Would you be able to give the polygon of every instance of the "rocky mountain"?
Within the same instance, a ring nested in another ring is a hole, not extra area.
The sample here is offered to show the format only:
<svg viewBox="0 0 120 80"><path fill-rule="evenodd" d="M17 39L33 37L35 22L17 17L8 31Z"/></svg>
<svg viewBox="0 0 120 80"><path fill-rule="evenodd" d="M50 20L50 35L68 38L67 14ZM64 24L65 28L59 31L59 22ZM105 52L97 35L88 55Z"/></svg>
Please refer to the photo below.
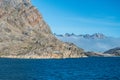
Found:
<svg viewBox="0 0 120 80"><path fill-rule="evenodd" d="M117 48L114 48L104 52L104 54L111 54L115 56L120 56L120 47L115 47Z"/></svg>
<svg viewBox="0 0 120 80"><path fill-rule="evenodd" d="M82 35L76 35L72 33L73 34L68 34L68 33L64 35L56 35L56 37L60 40L65 42L69 42L73 43L79 47L83 48L85 51L89 51L100 52L104 52L108 50L116 47L120 47L120 38L116 38L103 35L105 34L96 33L92 35L88 34Z"/></svg>
<svg viewBox="0 0 120 80"><path fill-rule="evenodd" d="M95 33L91 35L89 34L83 34L77 35L73 33L69 34L71 33L66 33L63 35L64 34L59 34L59 35L54 33L55 36L62 37L76 37L88 39L103 39L107 37L103 34L101 33Z"/></svg>
<svg viewBox="0 0 120 80"><path fill-rule="evenodd" d="M0 57L20 58L68 58L81 57L85 57L84 50L80 48L77 48L74 44L66 43L63 42L58 40L52 33L49 27L43 19L41 15L35 7L31 4L30 0L0 0Z"/></svg>

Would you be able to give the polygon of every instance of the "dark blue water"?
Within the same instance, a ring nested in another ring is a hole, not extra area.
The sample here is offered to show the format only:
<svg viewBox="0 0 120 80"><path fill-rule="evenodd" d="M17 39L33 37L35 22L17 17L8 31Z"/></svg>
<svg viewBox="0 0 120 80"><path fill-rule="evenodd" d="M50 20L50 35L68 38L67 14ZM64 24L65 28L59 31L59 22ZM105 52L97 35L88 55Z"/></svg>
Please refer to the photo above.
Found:
<svg viewBox="0 0 120 80"><path fill-rule="evenodd" d="M49 60L45 59L39 59L35 60L31 59L0 59L0 80L120 80L120 59L119 57L116 57L112 58L89 58L71 59L63 59L57 60L53 59Z"/></svg>

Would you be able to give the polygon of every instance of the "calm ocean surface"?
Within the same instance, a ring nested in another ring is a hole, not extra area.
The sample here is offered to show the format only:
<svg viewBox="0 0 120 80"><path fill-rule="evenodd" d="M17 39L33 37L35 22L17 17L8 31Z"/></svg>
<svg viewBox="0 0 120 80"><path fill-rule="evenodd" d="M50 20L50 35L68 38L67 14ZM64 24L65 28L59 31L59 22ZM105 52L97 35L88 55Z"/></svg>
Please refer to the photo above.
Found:
<svg viewBox="0 0 120 80"><path fill-rule="evenodd" d="M120 80L120 57L108 58L101 58L95 57L97 58L92 57L91 58L87 58L73 59L63 59L57 60L53 59L5 59L1 58L0 61L0 80Z"/></svg>

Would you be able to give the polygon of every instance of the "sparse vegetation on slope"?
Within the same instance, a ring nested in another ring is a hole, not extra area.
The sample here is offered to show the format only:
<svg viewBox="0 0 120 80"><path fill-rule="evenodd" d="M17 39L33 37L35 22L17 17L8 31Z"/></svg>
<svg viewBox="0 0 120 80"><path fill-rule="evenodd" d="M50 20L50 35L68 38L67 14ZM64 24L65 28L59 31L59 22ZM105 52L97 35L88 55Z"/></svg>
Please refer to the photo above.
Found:
<svg viewBox="0 0 120 80"><path fill-rule="evenodd" d="M46 24L41 15L38 11L30 2L30 0L0 0L0 55L1 57L20 58L67 58L82 57L87 56L82 52L85 52L81 49L76 47L75 45L67 43L64 43L56 39L52 33L48 25Z"/></svg>

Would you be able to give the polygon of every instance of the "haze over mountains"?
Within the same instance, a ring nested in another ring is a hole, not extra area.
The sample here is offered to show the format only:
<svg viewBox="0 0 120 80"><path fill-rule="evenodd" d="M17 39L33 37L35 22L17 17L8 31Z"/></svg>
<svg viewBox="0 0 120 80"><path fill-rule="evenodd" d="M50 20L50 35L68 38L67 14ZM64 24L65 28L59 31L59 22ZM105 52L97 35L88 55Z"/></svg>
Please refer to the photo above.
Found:
<svg viewBox="0 0 120 80"><path fill-rule="evenodd" d="M71 34L67 33L63 35L59 34L55 34L57 38L61 40L61 41L74 43L75 44L79 47L83 48L85 51L92 51L99 52L103 52L110 49L117 47L120 47L120 38L110 37L105 35L101 33L96 33L91 35L89 34L83 34L77 35L73 33Z"/></svg>

